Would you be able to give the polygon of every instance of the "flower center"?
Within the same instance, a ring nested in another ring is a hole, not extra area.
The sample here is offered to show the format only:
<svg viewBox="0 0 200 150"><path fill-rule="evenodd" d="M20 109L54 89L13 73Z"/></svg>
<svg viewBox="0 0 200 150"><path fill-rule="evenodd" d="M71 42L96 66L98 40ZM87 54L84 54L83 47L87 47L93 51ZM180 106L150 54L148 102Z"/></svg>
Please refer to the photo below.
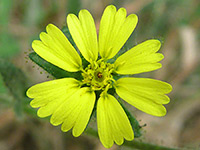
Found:
<svg viewBox="0 0 200 150"><path fill-rule="evenodd" d="M97 75L98 78L102 78L102 76L103 76L101 72L98 72Z"/></svg>
<svg viewBox="0 0 200 150"><path fill-rule="evenodd" d="M82 74L83 78L82 83L87 85L91 87L93 91L94 90L107 90L112 87L112 81L114 80L112 75L113 69L114 68L113 64L107 63L100 59L96 62L94 62L90 64L84 69Z"/></svg>

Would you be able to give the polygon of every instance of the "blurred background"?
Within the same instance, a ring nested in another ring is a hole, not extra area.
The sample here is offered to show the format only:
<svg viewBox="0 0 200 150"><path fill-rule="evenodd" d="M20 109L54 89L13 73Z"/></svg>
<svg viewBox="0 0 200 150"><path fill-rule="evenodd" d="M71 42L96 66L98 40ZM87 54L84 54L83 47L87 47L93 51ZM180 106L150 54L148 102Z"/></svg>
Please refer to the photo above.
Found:
<svg viewBox="0 0 200 150"><path fill-rule="evenodd" d="M200 35L200 0L58 0L0 0L0 150L89 150L105 150L98 139L85 134L77 138L72 137L71 132L64 133L60 131L60 127L54 127L49 123L48 119L41 119L36 116L36 110L29 107L30 100L24 95L27 88L36 83L52 79L50 75L36 65L27 57L31 51L31 43L34 39L38 39L39 33L44 30L47 24L52 23L61 28L66 24L65 20L68 13L73 13L77 14L80 9L86 8L92 13L98 30L100 18L105 7L109 4L114 4L117 8L126 7L128 14L135 13L138 15L139 19L138 25L126 45L129 48L148 39L156 38L162 41L162 47L160 51L164 54L165 58L162 62L163 66L160 70L149 73L141 74L142 77L149 77L159 79L171 83L173 87L173 92L169 95L171 99L170 104L166 105L168 112L166 116L160 118L151 116L139 111L132 107L129 109L137 119L141 125L147 124L142 129L142 136L135 140L171 147L179 147L185 149L200 149L200 51L199 47ZM127 147L114 145L111 150L127 150L132 149ZM94 125L96 125L95 119L93 119Z"/></svg>

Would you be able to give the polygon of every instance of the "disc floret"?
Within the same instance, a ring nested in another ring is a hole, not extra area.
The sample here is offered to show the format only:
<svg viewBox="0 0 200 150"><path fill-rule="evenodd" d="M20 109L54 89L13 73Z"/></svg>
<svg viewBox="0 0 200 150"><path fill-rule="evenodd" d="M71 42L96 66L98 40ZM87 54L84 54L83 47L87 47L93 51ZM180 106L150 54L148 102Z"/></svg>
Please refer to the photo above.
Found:
<svg viewBox="0 0 200 150"><path fill-rule="evenodd" d="M82 75L83 77L82 84L84 84L91 87L93 91L97 90L101 90L106 91L110 88L112 88L112 83L114 80L112 74L114 69L114 65L103 61L103 60L99 59L101 60L95 61L94 61L86 67L83 71Z"/></svg>

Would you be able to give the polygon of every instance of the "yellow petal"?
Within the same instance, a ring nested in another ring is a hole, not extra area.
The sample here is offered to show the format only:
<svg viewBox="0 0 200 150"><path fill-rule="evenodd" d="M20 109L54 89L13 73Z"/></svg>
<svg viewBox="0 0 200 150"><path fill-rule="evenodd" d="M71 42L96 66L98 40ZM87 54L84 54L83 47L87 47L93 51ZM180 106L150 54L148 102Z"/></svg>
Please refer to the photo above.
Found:
<svg viewBox="0 0 200 150"><path fill-rule="evenodd" d="M33 41L32 46L35 52L44 59L49 62L63 69L68 71L73 72L79 71L82 65L82 62L80 57L74 48L63 33L62 32L62 31L52 24L50 24L46 27L47 33L43 32L40 35L40 37L41 41L37 40Z"/></svg>
<svg viewBox="0 0 200 150"><path fill-rule="evenodd" d="M108 148L112 147L112 146L114 142L119 145L123 144L124 140L124 138L128 140L133 140L134 136L133 131L127 116L126 115L122 107L121 106L113 96L108 94L101 97L99 99L97 103L97 121L99 137L104 147Z"/></svg>
<svg viewBox="0 0 200 150"><path fill-rule="evenodd" d="M122 55L118 58L117 59L114 64L116 73L121 74L135 74L152 71L158 69L162 67L163 66L159 63L158 62L162 60L165 57L161 54L159 53L155 53L160 49L161 45L161 44L159 40L148 40L134 47Z"/></svg>
<svg viewBox="0 0 200 150"><path fill-rule="evenodd" d="M79 89L71 95L66 99L63 102L56 110L52 115L50 120L51 124L54 124L52 125L56 126L62 123L63 123L66 117L66 116L71 115L72 115L72 112L77 110L78 108L79 110L80 105L77 105L81 103L77 103L77 98L80 91L80 89Z"/></svg>
<svg viewBox="0 0 200 150"><path fill-rule="evenodd" d="M89 88L81 88L83 89L81 94L83 95L80 95L79 103L82 103L82 108L78 111L80 111L75 124L72 132L75 137L81 136L80 135L84 130L86 127L88 123L94 107L95 101L96 98L95 93L90 91Z"/></svg>
<svg viewBox="0 0 200 150"><path fill-rule="evenodd" d="M66 132L72 128L73 128L73 131L72 132L75 137L80 136L81 133L83 132L87 125L89 120L94 106L95 100L95 93L90 91L91 90L87 87L83 87L85 88L82 88L75 93L66 101L54 112L50 120L53 125L58 125L62 123L63 123L61 129L63 130L62 131Z"/></svg>
<svg viewBox="0 0 200 150"><path fill-rule="evenodd" d="M101 19L99 33L99 52L102 58L107 59L109 59L115 56L124 44L128 39L136 26L138 19L136 15L134 14L132 14L127 17L126 16L126 9L122 8L120 8L116 13L116 9L115 6L111 5L105 9L105 10Z"/></svg>
<svg viewBox="0 0 200 150"><path fill-rule="evenodd" d="M145 78L130 78L126 77L128 78L120 78L120 79L116 81L115 86L116 91L119 96L127 102L140 110L152 115L157 116L163 116L166 114L166 110L164 106L161 104L166 104L170 101L168 97L164 94L170 93L172 89L171 85L165 82L157 80Z"/></svg>
<svg viewBox="0 0 200 150"><path fill-rule="evenodd" d="M67 22L69 29L74 41L82 54L84 57L88 62L95 61L97 60L98 55L98 51L97 36L95 24L93 18L90 13L86 10L84 9L79 12L79 19L73 14L69 14L67 17Z"/></svg>
<svg viewBox="0 0 200 150"><path fill-rule="evenodd" d="M33 86L27 90L27 96L33 99L30 104L32 107L36 108L40 107L40 109L38 111L38 116L43 117L45 117L51 115L56 108L69 96L71 96L79 87L79 82L76 80L72 78L65 78L61 79L44 82L44 83L37 84Z"/></svg>
<svg viewBox="0 0 200 150"><path fill-rule="evenodd" d="M42 118L52 115L61 105L67 101L68 101L69 98L76 93L79 89L79 87L72 87L66 91L68 92L66 93L67 92L63 93L64 94L63 95L59 95L59 97L54 97L56 98L52 101L48 103L44 106L41 106L38 110L37 115ZM59 93L61 94L62 94L62 93Z"/></svg>
<svg viewBox="0 0 200 150"><path fill-rule="evenodd" d="M109 121L108 115L106 111L107 111L105 106L105 102L103 98L99 99L98 98L97 107L97 122L98 132L100 140L104 146L104 147L108 148L113 147L111 146L115 143L114 142L111 132L112 133L111 129L112 129L111 125Z"/></svg>

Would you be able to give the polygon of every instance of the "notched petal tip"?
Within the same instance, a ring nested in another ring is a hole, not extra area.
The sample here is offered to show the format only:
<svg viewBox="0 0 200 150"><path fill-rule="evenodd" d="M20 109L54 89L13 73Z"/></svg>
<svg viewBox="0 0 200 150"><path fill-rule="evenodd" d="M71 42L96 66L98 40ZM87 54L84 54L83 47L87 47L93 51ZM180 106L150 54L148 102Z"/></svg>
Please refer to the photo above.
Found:
<svg viewBox="0 0 200 150"><path fill-rule="evenodd" d="M131 14L126 18L129 18L135 20L135 22L138 22L138 16L135 14Z"/></svg>
<svg viewBox="0 0 200 150"><path fill-rule="evenodd" d="M114 143L113 143L109 145L102 143L104 147L108 149L112 147Z"/></svg>
<svg viewBox="0 0 200 150"><path fill-rule="evenodd" d="M161 41L158 39L151 39L151 41L155 42L156 45L161 46Z"/></svg>
<svg viewBox="0 0 200 150"><path fill-rule="evenodd" d="M63 122L58 122L54 121L53 117L51 115L50 122L53 126L57 126L61 124Z"/></svg>
<svg viewBox="0 0 200 150"><path fill-rule="evenodd" d="M67 22L69 30L76 45L82 54L85 59L86 59L89 63L91 58L95 62L98 57L98 49L97 38L96 29L93 17L92 16L88 10L84 9L79 12L79 18L76 16L72 14L69 14L67 17Z"/></svg>
<svg viewBox="0 0 200 150"><path fill-rule="evenodd" d="M166 85L167 89L166 94L169 94L173 89L172 85L166 82L164 82Z"/></svg>
<svg viewBox="0 0 200 150"><path fill-rule="evenodd" d="M129 140L133 140L134 136L133 130L131 126L130 122L126 114L123 109L119 103L116 99L116 98L109 94L102 96L98 99L97 106L97 122L98 132L100 140L104 146L104 147L109 148L114 144L114 142L119 145L123 144L124 140L125 139Z"/></svg>
<svg viewBox="0 0 200 150"><path fill-rule="evenodd" d="M162 110L158 113L153 114L153 116L162 117L164 117L167 113L167 111L165 107L163 106L162 105Z"/></svg>
<svg viewBox="0 0 200 150"><path fill-rule="evenodd" d="M164 59L164 55L160 53L157 53L158 56L160 56L160 61Z"/></svg>
<svg viewBox="0 0 200 150"><path fill-rule="evenodd" d="M156 39L155 42L155 44L158 48L159 50L161 47L161 41Z"/></svg>
<svg viewBox="0 0 200 150"><path fill-rule="evenodd" d="M161 104L159 105L158 105L156 109L154 111L150 110L149 111L145 111L141 109L141 111L142 111L150 115L158 117L162 117L166 115L167 113L167 111L165 107Z"/></svg>
<svg viewBox="0 0 200 150"><path fill-rule="evenodd" d="M109 10L116 10L116 7L114 5L110 5L106 7L104 11Z"/></svg>
<svg viewBox="0 0 200 150"><path fill-rule="evenodd" d="M157 68L156 68L153 70L152 71L158 70L158 69L162 68L162 64L160 63L155 63L157 64Z"/></svg>
<svg viewBox="0 0 200 150"><path fill-rule="evenodd" d="M151 47L155 47L157 49L156 53L159 49L160 51L161 46L161 42L157 39L151 39L149 40L148 41L150 46L151 44Z"/></svg>
<svg viewBox="0 0 200 150"><path fill-rule="evenodd" d="M140 73L153 71L161 68L163 66L158 62L160 61L164 58L163 54L157 52L160 48L161 47L161 43L160 41L155 39L151 39L143 42L135 46L122 55L118 57L114 64L115 65L115 69L118 74L136 74Z"/></svg>
<svg viewBox="0 0 200 150"><path fill-rule="evenodd" d="M160 117L166 115L167 112L165 107L162 105L169 103L170 99L169 98L166 94L170 92L172 89L171 85L165 82L158 80L146 78L122 78L116 81L116 83L115 88L118 95L127 102L138 109L146 113L151 115Z"/></svg>
<svg viewBox="0 0 200 150"><path fill-rule="evenodd" d="M74 127L72 130L72 134L74 137L78 137L83 133L81 132L77 132L77 131Z"/></svg>
<svg viewBox="0 0 200 150"><path fill-rule="evenodd" d="M127 16L126 21L128 24L132 25L133 31L131 32L133 32L137 25L138 21L138 16L135 14L131 14Z"/></svg>
<svg viewBox="0 0 200 150"><path fill-rule="evenodd" d="M35 49L33 48L39 44L41 44L41 41L39 40L34 40L32 43L32 48Z"/></svg>
<svg viewBox="0 0 200 150"><path fill-rule="evenodd" d="M82 15L91 15L89 11L87 9L83 9L81 10L80 10L78 15L80 19L81 14Z"/></svg>
<svg viewBox="0 0 200 150"><path fill-rule="evenodd" d="M127 15L126 10L125 8L121 8L117 11L116 12L116 8L111 6L108 6L105 10L101 19L99 33L99 50L100 56L106 59L110 59L115 56L128 39L132 33L135 28L137 24L138 20L137 16L134 14L132 14L127 17L125 16Z"/></svg>
<svg viewBox="0 0 200 150"><path fill-rule="evenodd" d="M48 30L56 27L56 26L52 24L48 24L46 27L46 31L48 31Z"/></svg>
<svg viewBox="0 0 200 150"><path fill-rule="evenodd" d="M118 11L118 13L124 14L126 17L127 12L125 8L121 7Z"/></svg>
<svg viewBox="0 0 200 150"><path fill-rule="evenodd" d="M77 18L78 17L74 14L68 14L66 18L66 22L69 23L73 18Z"/></svg>
<svg viewBox="0 0 200 150"><path fill-rule="evenodd" d="M40 108L39 108L37 112L37 116L41 118L46 118L44 117L50 116L44 112L43 111L42 107Z"/></svg>
<svg viewBox="0 0 200 150"><path fill-rule="evenodd" d="M66 20L68 28L69 28L69 25L75 21L79 20L78 19L78 17L74 14L68 14L66 18ZM70 33L72 34L71 31Z"/></svg>
<svg viewBox="0 0 200 150"><path fill-rule="evenodd" d="M38 108L37 103L36 105L33 99L30 103L30 106L33 108Z"/></svg>
<svg viewBox="0 0 200 150"><path fill-rule="evenodd" d="M130 141L134 140L134 132L130 133L131 134L128 138L128 136L124 138L128 141Z"/></svg>
<svg viewBox="0 0 200 150"><path fill-rule="evenodd" d="M33 87L32 89L33 86L31 87L26 91L26 95L30 98L34 98L34 95L32 91Z"/></svg>

